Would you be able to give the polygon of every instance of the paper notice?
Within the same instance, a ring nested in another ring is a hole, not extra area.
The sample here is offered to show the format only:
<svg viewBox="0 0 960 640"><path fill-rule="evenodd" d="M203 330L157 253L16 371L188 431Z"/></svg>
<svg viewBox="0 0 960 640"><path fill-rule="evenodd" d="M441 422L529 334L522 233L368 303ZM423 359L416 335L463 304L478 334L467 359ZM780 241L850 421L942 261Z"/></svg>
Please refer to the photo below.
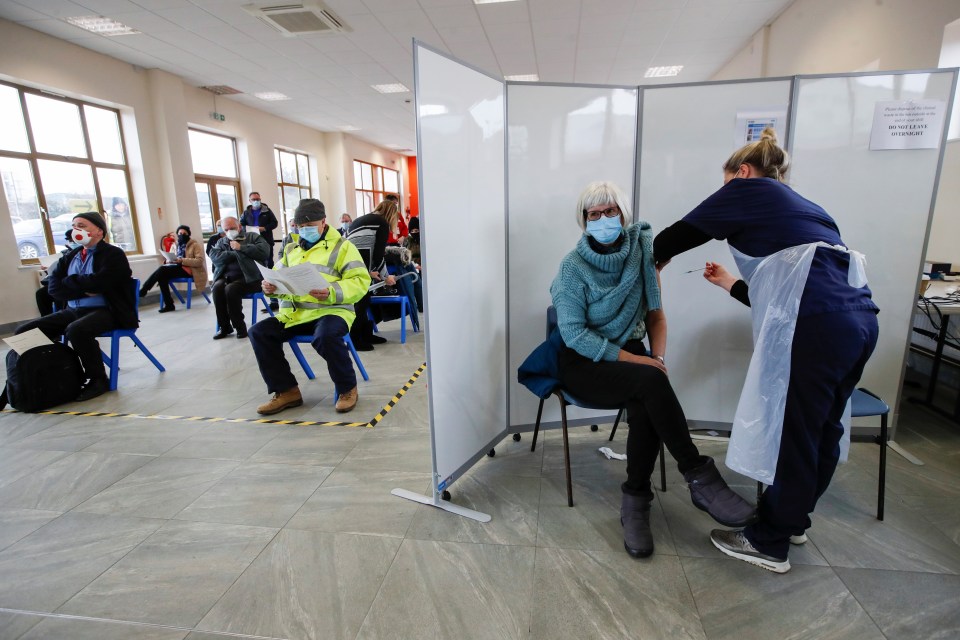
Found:
<svg viewBox="0 0 960 640"><path fill-rule="evenodd" d="M248 234L260 234L259 227L255 226L245 226L245 233Z"/></svg>
<svg viewBox="0 0 960 640"><path fill-rule="evenodd" d="M35 328L20 334L12 336L3 340L10 348L20 355L22 355L30 349L35 347L53 344L39 329Z"/></svg>
<svg viewBox="0 0 960 640"><path fill-rule="evenodd" d="M265 281L276 286L278 293L294 295L308 295L311 290L322 290L329 288L329 283L317 269L311 263L304 263L280 270L271 270L257 263L258 268Z"/></svg>

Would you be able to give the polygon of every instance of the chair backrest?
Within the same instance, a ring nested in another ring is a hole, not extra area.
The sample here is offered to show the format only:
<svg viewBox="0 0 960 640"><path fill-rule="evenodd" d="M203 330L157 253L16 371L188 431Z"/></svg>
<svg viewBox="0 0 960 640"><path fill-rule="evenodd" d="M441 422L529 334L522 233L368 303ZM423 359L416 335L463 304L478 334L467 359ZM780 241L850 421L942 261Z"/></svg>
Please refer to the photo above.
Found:
<svg viewBox="0 0 960 640"><path fill-rule="evenodd" d="M555 307L552 305L550 305L547 310L546 331L546 336L548 340L553 331L557 326L558 323L557 318L557 313Z"/></svg>

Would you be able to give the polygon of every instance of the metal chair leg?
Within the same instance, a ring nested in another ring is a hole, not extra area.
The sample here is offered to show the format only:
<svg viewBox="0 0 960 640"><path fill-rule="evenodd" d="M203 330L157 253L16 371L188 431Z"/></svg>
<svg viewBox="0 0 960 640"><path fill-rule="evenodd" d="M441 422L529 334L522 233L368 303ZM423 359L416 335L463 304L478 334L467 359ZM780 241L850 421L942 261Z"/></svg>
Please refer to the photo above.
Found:
<svg viewBox="0 0 960 640"><path fill-rule="evenodd" d="M545 399L541 398L539 403L536 421L535 424L535 428L533 432L531 448L531 452L535 451L538 435Z"/></svg>
<svg viewBox="0 0 960 640"><path fill-rule="evenodd" d="M611 442L613 441L615 435L624 410L623 408L619 409L610 435L608 441ZM662 444L661 446L661 454L662 452Z"/></svg>
<svg viewBox="0 0 960 640"><path fill-rule="evenodd" d="M887 425L887 414L883 414L881 417L880 452L878 492L878 496L877 519L883 521L884 517L885 486L886 459L888 438Z"/></svg>
<svg viewBox="0 0 960 640"><path fill-rule="evenodd" d="M566 408L566 403L560 396L561 406L561 415L564 450L565 469L568 507L573 507L572 490L572 483L570 463L568 436Z"/></svg>
<svg viewBox="0 0 960 640"><path fill-rule="evenodd" d="M661 439L660 446L660 456L659 454L660 462L661 489L662 493L667 491L666 477L665 464L665 450L664 445Z"/></svg>

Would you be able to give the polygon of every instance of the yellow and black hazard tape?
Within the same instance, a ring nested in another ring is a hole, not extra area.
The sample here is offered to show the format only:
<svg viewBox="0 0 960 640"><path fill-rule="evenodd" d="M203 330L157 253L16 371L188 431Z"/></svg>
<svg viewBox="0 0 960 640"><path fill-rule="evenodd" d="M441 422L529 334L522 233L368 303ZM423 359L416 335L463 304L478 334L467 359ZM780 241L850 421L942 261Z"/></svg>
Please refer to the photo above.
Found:
<svg viewBox="0 0 960 640"><path fill-rule="evenodd" d="M387 415L392 409L409 390L426 368L426 363L423 363L412 375L402 388L390 400L368 424L369 427L373 427Z"/></svg>
<svg viewBox="0 0 960 640"><path fill-rule="evenodd" d="M85 411L50 410L39 411L34 415L63 415L81 417L126 418L157 420L179 420L191 422L210 423L244 423L267 424L298 426L325 426L364 427L371 428L381 421L408 391L426 368L426 362L417 369L406 383L378 414L368 422L346 422L328 421L290 420L266 418L242 418L187 416L155 414L147 415L132 413ZM5 409L2 413L20 413L12 409Z"/></svg>

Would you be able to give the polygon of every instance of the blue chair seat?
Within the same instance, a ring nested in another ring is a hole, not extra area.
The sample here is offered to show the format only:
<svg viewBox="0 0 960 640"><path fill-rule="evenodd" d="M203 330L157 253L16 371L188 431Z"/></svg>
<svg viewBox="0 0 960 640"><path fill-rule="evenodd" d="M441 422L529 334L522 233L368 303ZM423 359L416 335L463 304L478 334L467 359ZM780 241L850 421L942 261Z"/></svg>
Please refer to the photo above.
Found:
<svg viewBox="0 0 960 640"><path fill-rule="evenodd" d="M889 406L881 399L863 389L856 389L853 394L851 399L852 409L852 417L882 416L889 413Z"/></svg>
<svg viewBox="0 0 960 640"><path fill-rule="evenodd" d="M176 286L171 286L173 293L188 310L191 308L192 296L192 290L194 283L193 277L184 277L169 280L170 285L181 284L186 284L187 288L185 296L180 292ZM208 304L212 303L206 291L200 290L201 294Z"/></svg>

